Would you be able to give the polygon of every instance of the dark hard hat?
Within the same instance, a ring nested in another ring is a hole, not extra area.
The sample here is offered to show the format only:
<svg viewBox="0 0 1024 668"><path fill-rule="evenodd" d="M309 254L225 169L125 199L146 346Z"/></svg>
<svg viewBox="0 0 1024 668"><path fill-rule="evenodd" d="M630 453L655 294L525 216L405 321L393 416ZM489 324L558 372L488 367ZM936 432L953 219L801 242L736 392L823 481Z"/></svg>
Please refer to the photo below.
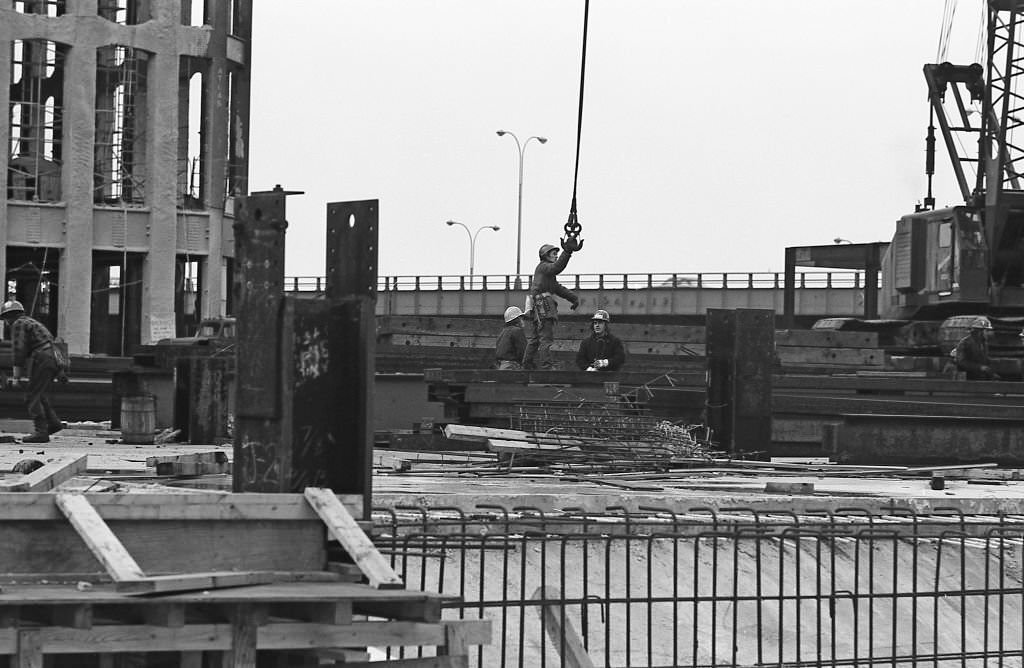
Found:
<svg viewBox="0 0 1024 668"><path fill-rule="evenodd" d="M559 249L557 247L549 244L545 244L540 247L539 252L539 257L543 260L547 254L553 250L556 251Z"/></svg>

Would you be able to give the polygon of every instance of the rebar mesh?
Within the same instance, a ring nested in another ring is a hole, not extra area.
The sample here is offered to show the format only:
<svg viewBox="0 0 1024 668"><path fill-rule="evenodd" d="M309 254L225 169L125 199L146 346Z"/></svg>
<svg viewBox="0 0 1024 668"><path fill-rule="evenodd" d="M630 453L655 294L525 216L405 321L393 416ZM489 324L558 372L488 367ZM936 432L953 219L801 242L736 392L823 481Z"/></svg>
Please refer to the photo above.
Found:
<svg viewBox="0 0 1024 668"><path fill-rule="evenodd" d="M471 657L471 666L569 666L575 640L598 666L711 666L722 665L853 666L955 666L1020 665L1024 650L1024 590L1021 577L1024 516L969 516L956 513L923 515L895 508L873 511L857 509L801 515L788 512L694 509L684 513L648 508L545 513L538 509L480 505L474 514L454 508L396 508L375 510L376 543L409 586L457 596L446 604L445 617L483 617L493 621L492 643ZM562 634L551 633L552 626L570 629Z"/></svg>

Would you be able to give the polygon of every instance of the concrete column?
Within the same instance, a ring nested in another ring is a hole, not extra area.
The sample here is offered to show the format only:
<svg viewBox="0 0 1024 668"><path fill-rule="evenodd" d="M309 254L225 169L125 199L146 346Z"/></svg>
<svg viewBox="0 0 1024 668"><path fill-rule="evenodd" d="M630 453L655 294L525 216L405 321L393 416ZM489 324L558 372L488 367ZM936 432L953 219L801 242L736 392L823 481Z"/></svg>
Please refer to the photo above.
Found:
<svg viewBox="0 0 1024 668"><path fill-rule="evenodd" d="M147 87L148 92L146 109L148 134L147 159L147 205L150 209L149 251L143 265L143 288L141 318L142 343L149 343L174 324L175 263L177 238L177 215L176 194L177 189L179 58L175 48L167 48L177 43L176 35L181 13L181 0L153 0L151 7L155 30L162 48L150 58Z"/></svg>
<svg viewBox="0 0 1024 668"><path fill-rule="evenodd" d="M203 280L202 311L205 316L222 316L225 287L221 270L225 254L223 229L224 217L226 163L228 145L228 99L227 38L229 13L228 0L208 0L207 10L213 30L209 47L210 62L203 80L204 90L203 124L204 162L202 171L205 206L209 214L208 242L209 250L203 264L202 276Z"/></svg>
<svg viewBox="0 0 1024 668"><path fill-rule="evenodd" d="M66 216L64 251L61 256L58 322L58 335L64 338L71 353L89 353L91 318L91 284L93 233L93 191L96 79L96 49L89 40L82 40L83 45L70 47L65 64L62 189ZM96 13L96 0L68 4L78 17Z"/></svg>

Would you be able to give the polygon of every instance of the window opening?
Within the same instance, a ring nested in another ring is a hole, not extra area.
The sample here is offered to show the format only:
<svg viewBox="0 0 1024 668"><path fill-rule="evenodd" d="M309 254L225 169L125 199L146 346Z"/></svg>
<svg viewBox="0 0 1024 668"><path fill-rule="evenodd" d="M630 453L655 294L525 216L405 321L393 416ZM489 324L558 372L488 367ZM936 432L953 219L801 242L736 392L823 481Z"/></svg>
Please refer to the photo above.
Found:
<svg viewBox="0 0 1024 668"><path fill-rule="evenodd" d="M63 82L66 47L48 40L14 40L13 45L9 83L10 93L8 116L9 140L9 156L6 184L7 198L14 200L52 202L61 200Z"/></svg>
<svg viewBox="0 0 1024 668"><path fill-rule="evenodd" d="M183 306L184 315L189 316L195 316L198 296L199 270L199 261L186 258L184 263L183 280L183 284L182 288L184 297Z"/></svg>
<svg viewBox="0 0 1024 668"><path fill-rule="evenodd" d="M191 0L189 3L189 25L194 26L202 26L207 23L206 8L206 4L204 0Z"/></svg>
<svg viewBox="0 0 1024 668"><path fill-rule="evenodd" d="M19 13L32 14L39 14L54 17L66 14L66 0L15 0L14 5L14 11Z"/></svg>
<svg viewBox="0 0 1024 668"><path fill-rule="evenodd" d="M121 265L112 265L108 267L108 315L120 315L121 311Z"/></svg>
<svg viewBox="0 0 1024 668"><path fill-rule="evenodd" d="M94 191L94 201L101 204L142 206L145 202L146 178L146 107L148 54L142 50L118 45L97 49L97 86Z"/></svg>
<svg viewBox="0 0 1024 668"><path fill-rule="evenodd" d="M179 132L178 203L179 207L187 209L201 209L204 204L204 164L203 136L205 127L203 107L204 72L198 70L204 64L195 59L182 58L182 72L189 77L182 91L183 98L182 102L183 110Z"/></svg>
<svg viewBox="0 0 1024 668"><path fill-rule="evenodd" d="M123 25L134 25L143 23L151 18L148 0L98 0L97 14L101 17L112 22Z"/></svg>

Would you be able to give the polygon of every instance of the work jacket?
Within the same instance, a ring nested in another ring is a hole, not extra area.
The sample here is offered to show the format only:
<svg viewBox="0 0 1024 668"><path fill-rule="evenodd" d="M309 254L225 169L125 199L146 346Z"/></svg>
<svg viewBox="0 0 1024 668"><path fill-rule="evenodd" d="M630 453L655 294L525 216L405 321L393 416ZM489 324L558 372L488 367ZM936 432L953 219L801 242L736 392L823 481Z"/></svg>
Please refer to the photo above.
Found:
<svg viewBox="0 0 1024 668"><path fill-rule="evenodd" d="M607 359L609 363L607 367L603 367L598 371L617 371L622 367L625 361L625 353L623 344L619 338L606 331L602 336L593 333L581 342L576 358L576 363L579 369L584 370L592 366L594 361L600 359Z"/></svg>
<svg viewBox="0 0 1024 668"><path fill-rule="evenodd" d="M549 262L545 260L541 260L535 269L524 311L528 313L533 310L533 302L539 296L547 297L555 295L575 305L579 303L579 298L570 290L558 283L556 276L564 270L572 254L571 250L561 253L555 262ZM557 302L553 299L549 299L550 311L546 318L557 319Z"/></svg>
<svg viewBox="0 0 1024 668"><path fill-rule="evenodd" d="M514 325L506 325L499 334L496 345L495 353L497 362L508 361L522 363L524 356L527 343L524 331L522 327Z"/></svg>
<svg viewBox="0 0 1024 668"><path fill-rule="evenodd" d="M991 377L991 371L985 372L982 367L990 366L991 362L989 354L987 341L983 338L979 338L969 334L959 341L953 351L953 355L957 368L967 373L969 379Z"/></svg>

